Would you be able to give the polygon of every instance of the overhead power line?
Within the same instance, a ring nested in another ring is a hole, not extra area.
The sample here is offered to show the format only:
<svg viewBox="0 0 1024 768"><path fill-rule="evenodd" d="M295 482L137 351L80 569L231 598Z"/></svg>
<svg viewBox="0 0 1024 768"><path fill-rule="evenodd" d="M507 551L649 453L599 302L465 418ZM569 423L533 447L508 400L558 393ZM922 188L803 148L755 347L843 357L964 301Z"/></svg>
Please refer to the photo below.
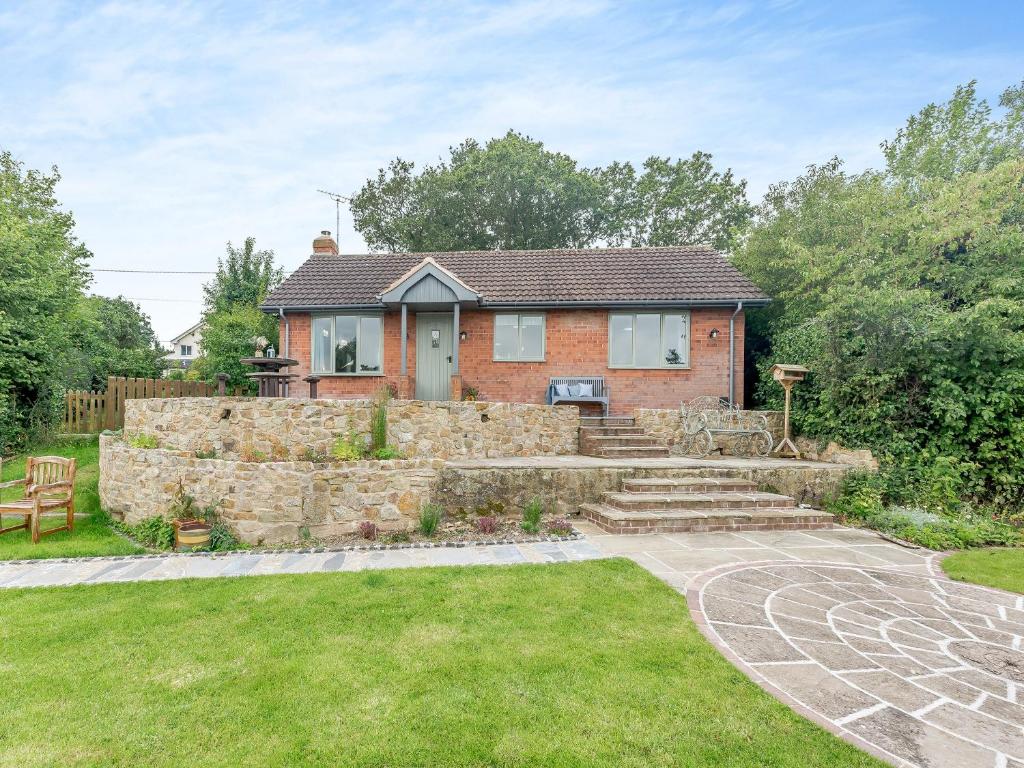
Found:
<svg viewBox="0 0 1024 768"><path fill-rule="evenodd" d="M102 268L96 268L91 270L94 272L117 273L163 274L214 275L216 271L194 271L172 270L158 270L136 269Z"/></svg>

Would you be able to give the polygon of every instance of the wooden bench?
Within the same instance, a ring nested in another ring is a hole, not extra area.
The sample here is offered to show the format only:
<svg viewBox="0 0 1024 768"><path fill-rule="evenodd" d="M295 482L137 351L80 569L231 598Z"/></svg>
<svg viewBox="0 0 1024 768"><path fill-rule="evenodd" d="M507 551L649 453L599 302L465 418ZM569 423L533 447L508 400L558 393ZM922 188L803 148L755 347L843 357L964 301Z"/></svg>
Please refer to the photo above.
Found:
<svg viewBox="0 0 1024 768"><path fill-rule="evenodd" d="M0 502L0 533L23 529L29 530L32 543L38 543L42 536L66 530L74 531L74 483L77 460L51 456L38 457L29 457L26 462L26 477L22 479L0 483L0 489L24 486L24 497L16 501ZM65 509L66 521L63 526L42 530L40 525L42 514L54 512ZM1 518L4 513L23 517L22 524L3 527Z"/></svg>
<svg viewBox="0 0 1024 768"><path fill-rule="evenodd" d="M703 396L683 404L681 408L684 437L683 451L687 456L702 457L721 447L716 445L716 435L734 436L733 451L736 455L768 456L773 446L773 439L767 428L767 419L764 414L743 410L730 403L727 399L713 396Z"/></svg>
<svg viewBox="0 0 1024 768"><path fill-rule="evenodd" d="M560 403L598 403L602 405L602 414L607 417L609 409L609 396L610 388L605 385L604 377L598 376L591 376L589 377L554 377L550 378L547 394L547 404L552 405ZM592 395L579 395L581 384L585 387L589 385ZM565 394L559 394L559 388L564 388Z"/></svg>

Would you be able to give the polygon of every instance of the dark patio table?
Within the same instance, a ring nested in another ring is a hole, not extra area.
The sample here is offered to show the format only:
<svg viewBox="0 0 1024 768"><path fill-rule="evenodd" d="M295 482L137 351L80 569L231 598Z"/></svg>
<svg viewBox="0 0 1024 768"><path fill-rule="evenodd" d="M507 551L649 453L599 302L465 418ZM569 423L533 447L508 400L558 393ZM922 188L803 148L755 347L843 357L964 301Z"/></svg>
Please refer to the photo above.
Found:
<svg viewBox="0 0 1024 768"><path fill-rule="evenodd" d="M256 380L258 384L258 397L280 397L287 396L289 381L298 378L296 374L282 372L282 369L298 365L298 361L294 359L281 357L250 357L240 359L241 363L255 367L260 370L256 373L246 374L248 378Z"/></svg>

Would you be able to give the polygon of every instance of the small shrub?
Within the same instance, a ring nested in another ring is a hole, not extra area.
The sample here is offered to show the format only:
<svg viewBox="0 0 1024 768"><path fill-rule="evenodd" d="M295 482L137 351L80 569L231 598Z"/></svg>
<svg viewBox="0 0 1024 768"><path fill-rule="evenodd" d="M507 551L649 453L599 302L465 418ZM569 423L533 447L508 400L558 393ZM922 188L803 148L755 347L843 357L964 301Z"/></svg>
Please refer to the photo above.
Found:
<svg viewBox="0 0 1024 768"><path fill-rule="evenodd" d="M239 453L240 460L243 462L254 463L262 463L267 461L268 457L265 453L256 449L251 444L243 446L243 447Z"/></svg>
<svg viewBox="0 0 1024 768"><path fill-rule="evenodd" d="M213 447L208 449L199 449L195 451L195 455L197 459L211 459L216 458L216 451Z"/></svg>
<svg viewBox="0 0 1024 768"><path fill-rule="evenodd" d="M387 447L387 425L388 407L391 396L390 390L386 387L381 387L375 395L371 417L371 450L375 452Z"/></svg>
<svg viewBox="0 0 1024 768"><path fill-rule="evenodd" d="M287 449L284 445L276 444L272 448L271 455L274 461L288 461L290 457Z"/></svg>
<svg viewBox="0 0 1024 768"><path fill-rule="evenodd" d="M521 523L521 528L530 533L537 533L540 529L540 523L543 512L543 508L542 503L539 498L534 498L525 506L523 514L523 519Z"/></svg>
<svg viewBox="0 0 1024 768"><path fill-rule="evenodd" d="M384 447L371 451L371 457L378 460L393 460L403 458L403 454L398 449L391 446L384 446Z"/></svg>
<svg viewBox="0 0 1024 768"><path fill-rule="evenodd" d="M358 534L364 539L371 541L377 539L378 531L376 524L371 521L361 521L358 526Z"/></svg>
<svg viewBox="0 0 1024 768"><path fill-rule="evenodd" d="M211 526L209 551L221 551L239 549L241 544L228 527L219 521Z"/></svg>
<svg viewBox="0 0 1024 768"><path fill-rule="evenodd" d="M498 518L493 516L484 516L476 518L476 526L478 531L483 534L493 534L497 531L498 525Z"/></svg>
<svg viewBox="0 0 1024 768"><path fill-rule="evenodd" d="M435 533L439 525L443 515L442 509L438 505L432 504L427 504L421 510L419 517L419 531L425 536L430 537Z"/></svg>
<svg viewBox="0 0 1024 768"><path fill-rule="evenodd" d="M161 516L154 516L145 519L133 526L120 526L123 530L147 547L160 550L170 550L174 543L174 528L172 523L167 519Z"/></svg>
<svg viewBox="0 0 1024 768"><path fill-rule="evenodd" d="M328 453L322 450L309 447L305 447L301 454L302 460L317 463L327 462L330 457Z"/></svg>
<svg viewBox="0 0 1024 768"><path fill-rule="evenodd" d="M144 449L154 449L158 447L158 441L155 436L142 433L127 436L126 440L129 446L133 448Z"/></svg>
<svg viewBox="0 0 1024 768"><path fill-rule="evenodd" d="M365 453L365 446L353 430L346 437L337 439L332 448L331 454L334 459L341 461L354 461L362 459Z"/></svg>
<svg viewBox="0 0 1024 768"><path fill-rule="evenodd" d="M389 544L408 543L411 541L411 537L409 533L405 531L399 531L381 535L380 540L384 543Z"/></svg>
<svg viewBox="0 0 1024 768"><path fill-rule="evenodd" d="M470 402L477 401L479 397L479 392L476 387L468 384L463 384L461 394L462 400Z"/></svg>
<svg viewBox="0 0 1024 768"><path fill-rule="evenodd" d="M572 533L573 529L571 522L565 518L561 518L550 521L547 525L547 530L549 534L559 536L567 536Z"/></svg>

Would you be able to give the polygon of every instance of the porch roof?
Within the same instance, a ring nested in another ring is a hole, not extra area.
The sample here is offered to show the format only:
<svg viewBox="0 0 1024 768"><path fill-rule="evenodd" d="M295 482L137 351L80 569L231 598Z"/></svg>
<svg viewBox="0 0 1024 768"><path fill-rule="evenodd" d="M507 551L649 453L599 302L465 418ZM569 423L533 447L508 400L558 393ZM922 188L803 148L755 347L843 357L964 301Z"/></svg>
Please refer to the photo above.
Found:
<svg viewBox="0 0 1024 768"><path fill-rule="evenodd" d="M384 308L403 282L415 278L428 259L438 274L477 296L476 302L480 307L549 306L687 306L735 304L739 300L750 306L768 304L768 296L730 264L721 253L707 246L489 251L344 255L315 254L267 297L262 308L292 310L341 307Z"/></svg>

